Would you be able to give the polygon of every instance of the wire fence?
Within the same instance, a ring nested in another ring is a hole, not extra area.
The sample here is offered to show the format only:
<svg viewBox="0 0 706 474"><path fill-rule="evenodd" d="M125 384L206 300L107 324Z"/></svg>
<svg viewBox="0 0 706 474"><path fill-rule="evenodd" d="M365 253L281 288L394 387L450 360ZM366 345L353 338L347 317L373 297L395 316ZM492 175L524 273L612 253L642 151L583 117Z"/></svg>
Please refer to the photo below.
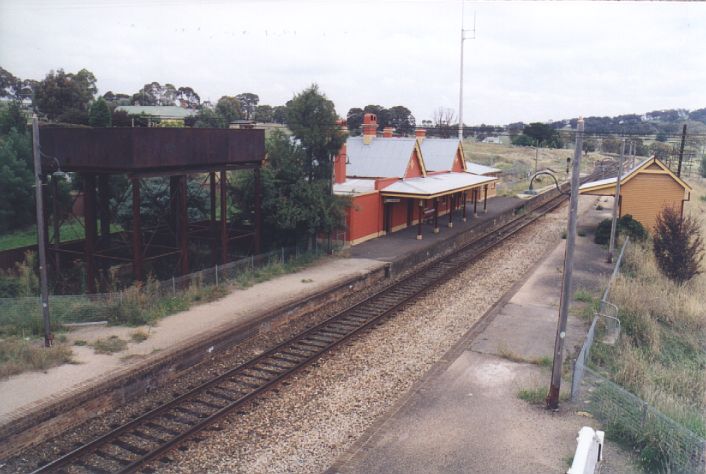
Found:
<svg viewBox="0 0 706 474"><path fill-rule="evenodd" d="M605 290L582 347L574 363L571 388L571 400L589 412L604 424L604 429L611 438L625 441L635 446L640 446L640 462L652 472L685 473L706 473L706 440L673 419L667 416L644 400L631 393L590 367L590 353L599 331L603 336L603 342L615 343L620 333L620 323L618 319L618 307L609 301L610 289L619 272L628 243L626 238Z"/></svg>
<svg viewBox="0 0 706 474"><path fill-rule="evenodd" d="M284 247L265 253L244 258L181 276L159 281L149 278L144 282L119 291L94 294L68 295L50 295L49 307L53 328L64 325L104 322L115 324L144 324L171 313L185 309L194 302L211 299L224 293L226 284L244 287L296 269L324 255L330 254L341 248L342 242L335 240L329 244L323 245L316 243L310 248L299 246ZM40 297L30 297L0 298L0 334L27 336L44 333Z"/></svg>

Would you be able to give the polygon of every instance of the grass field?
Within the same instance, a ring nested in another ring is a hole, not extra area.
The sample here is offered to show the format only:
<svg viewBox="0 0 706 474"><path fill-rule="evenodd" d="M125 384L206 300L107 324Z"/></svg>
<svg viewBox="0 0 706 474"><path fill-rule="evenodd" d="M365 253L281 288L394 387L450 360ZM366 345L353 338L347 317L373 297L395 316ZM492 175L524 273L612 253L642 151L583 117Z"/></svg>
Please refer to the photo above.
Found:
<svg viewBox="0 0 706 474"><path fill-rule="evenodd" d="M36 224L28 228L17 230L12 232L0 235L0 251L37 244ZM72 219L62 224L60 231L62 241L68 241L84 238L84 226L82 220ZM111 227L111 232L119 232L123 229L118 225L114 224ZM51 237L52 233L51 227L49 231Z"/></svg>
<svg viewBox="0 0 706 474"><path fill-rule="evenodd" d="M555 149L541 148L537 151L532 147L523 147L498 144L478 143L466 140L463 145L466 158L470 161L481 164L495 167L503 171L499 193L501 195L512 195L527 189L529 184L527 177L535 171L535 156L537 160L537 169L551 168L561 180L566 179L567 158L573 158L574 148ZM596 162L610 157L597 153L590 153L581 158L581 171L584 173L592 171ZM540 186L550 184L548 178L543 181L538 181Z"/></svg>

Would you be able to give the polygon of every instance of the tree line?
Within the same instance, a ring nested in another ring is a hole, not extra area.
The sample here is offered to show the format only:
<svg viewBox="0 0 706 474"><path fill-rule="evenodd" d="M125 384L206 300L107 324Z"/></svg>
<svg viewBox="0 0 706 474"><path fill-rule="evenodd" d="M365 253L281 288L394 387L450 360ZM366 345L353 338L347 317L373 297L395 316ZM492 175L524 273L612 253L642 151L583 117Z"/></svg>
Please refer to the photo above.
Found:
<svg viewBox="0 0 706 474"><path fill-rule="evenodd" d="M0 67L0 139L0 187L6 196L0 203L0 234L29 227L34 221L33 166L31 132L27 126L27 109L31 108L45 118L53 121L103 127L126 125L126 117L115 109L121 105L175 105L198 111L190 125L197 127L227 127L232 120L247 119L259 121L286 123L293 137L283 132L273 132L266 140L268 159L262 170L264 234L270 245L287 245L304 241L312 242L319 235L331 232L342 227L347 199L332 194L332 160L344 142L344 134L336 127L330 126L339 120L334 105L315 84L297 94L283 106L272 107L260 104L258 94L244 93L221 97L216 104L204 103L193 88L153 82L131 95L109 92L97 97L97 80L91 72L83 69L76 73L67 73L61 69L51 72L41 81L21 80ZM251 173L233 172L230 187L237 199L236 220L252 222L254 185ZM200 186L191 186L189 190L190 215L204 216L205 200ZM82 190L79 176L71 176L70 182L61 178L60 197L67 205L70 192ZM165 196L157 192L165 183L152 183L155 193L145 192L145 202L153 193L155 209L163 208ZM120 195L129 185L125 177L112 176L110 186L115 188L113 195ZM128 212L118 206L116 221L129 226Z"/></svg>

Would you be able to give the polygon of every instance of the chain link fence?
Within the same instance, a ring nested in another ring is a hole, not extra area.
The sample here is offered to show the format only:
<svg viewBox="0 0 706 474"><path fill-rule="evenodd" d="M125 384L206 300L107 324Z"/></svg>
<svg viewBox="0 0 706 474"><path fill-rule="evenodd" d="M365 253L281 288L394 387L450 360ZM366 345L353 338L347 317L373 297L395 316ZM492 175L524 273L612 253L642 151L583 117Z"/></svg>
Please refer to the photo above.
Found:
<svg viewBox="0 0 706 474"><path fill-rule="evenodd" d="M608 301L611 287L620 270L628 240L626 239L605 290L597 311L592 321L583 345L574 363L571 388L571 401L589 412L604 424L605 431L611 438L628 441L632 445L641 446L640 457L644 466L648 466L650 472L681 473L706 473L706 440L652 406L644 400L629 392L590 367L590 352L599 333L603 336L603 342L614 344L619 337L620 323L618 317L618 307Z"/></svg>
<svg viewBox="0 0 706 474"><path fill-rule="evenodd" d="M194 302L212 299L225 293L226 284L244 287L292 271L324 255L330 254L341 248L341 241L335 239L329 244L315 243L311 249L301 246L284 247L265 253L248 257L181 276L159 281L149 278L143 283L118 291L94 294L72 295L50 295L49 307L53 328L64 325L104 322L115 324L144 324L158 318L187 308ZM32 297L0 298L0 334L27 336L44 333L40 297Z"/></svg>

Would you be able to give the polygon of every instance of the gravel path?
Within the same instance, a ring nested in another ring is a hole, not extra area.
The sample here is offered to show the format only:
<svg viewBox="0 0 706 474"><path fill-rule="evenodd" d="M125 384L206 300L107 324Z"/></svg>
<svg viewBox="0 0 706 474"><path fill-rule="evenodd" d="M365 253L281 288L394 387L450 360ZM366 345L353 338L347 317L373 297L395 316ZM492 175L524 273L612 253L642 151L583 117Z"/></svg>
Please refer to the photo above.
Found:
<svg viewBox="0 0 706 474"><path fill-rule="evenodd" d="M332 464L378 417L383 414L543 255L548 247L556 244L565 225L566 205L542 218L489 253L458 276L381 325L321 359L318 363L274 391L254 402L242 411L225 419L198 442L193 442L170 454L168 463L156 463L153 467L161 472L320 472Z"/></svg>

